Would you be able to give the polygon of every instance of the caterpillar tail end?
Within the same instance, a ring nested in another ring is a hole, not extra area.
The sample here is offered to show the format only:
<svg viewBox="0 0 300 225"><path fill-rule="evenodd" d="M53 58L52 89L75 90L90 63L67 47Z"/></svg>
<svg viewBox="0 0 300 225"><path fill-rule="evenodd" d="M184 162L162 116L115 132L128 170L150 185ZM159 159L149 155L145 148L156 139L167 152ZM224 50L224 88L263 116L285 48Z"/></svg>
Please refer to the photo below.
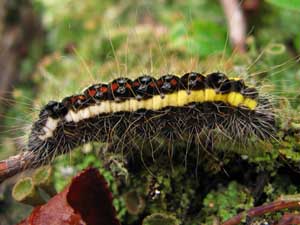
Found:
<svg viewBox="0 0 300 225"><path fill-rule="evenodd" d="M31 152L27 151L26 151L19 154L8 158L8 159L0 161L0 184L7 179L17 174L26 169L33 168L33 162L32 164L33 159L33 155Z"/></svg>

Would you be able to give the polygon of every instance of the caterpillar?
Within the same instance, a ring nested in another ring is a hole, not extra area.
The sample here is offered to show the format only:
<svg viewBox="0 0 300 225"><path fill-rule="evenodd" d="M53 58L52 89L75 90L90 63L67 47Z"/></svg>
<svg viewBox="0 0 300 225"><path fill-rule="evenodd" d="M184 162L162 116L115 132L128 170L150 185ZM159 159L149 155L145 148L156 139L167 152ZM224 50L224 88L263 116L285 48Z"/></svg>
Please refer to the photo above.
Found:
<svg viewBox="0 0 300 225"><path fill-rule="evenodd" d="M268 98L259 94L256 88L246 85L242 78L229 78L225 75L218 72L206 75L191 72L179 77L172 75L167 75L157 79L151 76L142 76L134 80L126 78L119 78L109 83L95 84L85 89L81 94L68 97L60 101L51 101L41 110L38 120L33 123L26 150L23 154L30 159L31 164L38 166L42 162L50 161L54 156L68 152L80 145L93 141L113 143L115 151L123 151L122 147L131 148L137 142L152 142L158 139L167 140L169 144L178 141L189 142L193 139L199 139L199 134L203 134L204 139L211 139L211 133L216 131L219 137L229 138L233 142L246 142L256 138L265 140L275 136L275 126L273 108ZM114 52L113 42L111 54L115 56L116 60L114 67L119 67L117 58ZM144 67L143 63L139 61L138 66ZM102 52L99 49L95 50L89 52ZM164 56L163 51L156 55ZM140 46L145 49L144 42ZM25 165L29 168L33 165ZM189 34L188 28L185 33ZM7 167L14 167L12 164ZM134 68L138 67L134 63Z"/></svg>
<svg viewBox="0 0 300 225"><path fill-rule="evenodd" d="M165 75L157 79L148 75L143 75L133 80L124 77L118 78L109 83L100 83L89 86L81 94L69 96L60 101L51 101L43 107L39 114L38 120L33 124L29 138L26 154L31 158L29 167L37 166L48 161L57 155L67 153L76 147L92 141L106 142L115 144L121 142L129 146L133 138L151 142L154 138L158 138L177 141L190 139L202 133L208 138L210 132L217 131L219 136L233 138L235 143L253 139L267 140L275 136L275 118L271 102L264 96L258 93L258 89L246 85L242 78L230 78L220 72L216 72L205 75L195 72L189 72L180 77L170 74ZM17 168L14 173L18 172Z"/></svg>

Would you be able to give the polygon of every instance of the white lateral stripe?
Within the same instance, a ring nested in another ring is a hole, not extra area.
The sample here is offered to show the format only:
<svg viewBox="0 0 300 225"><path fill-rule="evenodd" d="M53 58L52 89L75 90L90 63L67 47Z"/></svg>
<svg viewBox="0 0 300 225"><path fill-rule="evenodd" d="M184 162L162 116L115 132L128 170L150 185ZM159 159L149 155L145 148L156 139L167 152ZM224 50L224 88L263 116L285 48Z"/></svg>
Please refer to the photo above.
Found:
<svg viewBox="0 0 300 225"><path fill-rule="evenodd" d="M41 129L43 129L45 133L44 135L40 135L39 138L42 140L44 140L48 138L53 136L53 132L54 132L58 125L59 119L54 119L50 117L48 117L46 122L43 128Z"/></svg>

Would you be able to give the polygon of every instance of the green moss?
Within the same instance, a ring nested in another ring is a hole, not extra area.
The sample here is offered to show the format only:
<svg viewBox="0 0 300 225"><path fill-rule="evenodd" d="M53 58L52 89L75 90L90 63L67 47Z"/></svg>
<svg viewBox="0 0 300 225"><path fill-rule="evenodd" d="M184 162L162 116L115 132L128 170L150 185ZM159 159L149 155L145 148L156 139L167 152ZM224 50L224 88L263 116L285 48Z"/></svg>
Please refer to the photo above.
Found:
<svg viewBox="0 0 300 225"><path fill-rule="evenodd" d="M49 176L50 173L51 175L50 168L48 167L42 167L40 168L35 171L34 178L33 178L35 183L38 184L42 182L43 183Z"/></svg>
<svg viewBox="0 0 300 225"><path fill-rule="evenodd" d="M17 201L20 201L24 199L24 197L28 195L28 193L32 192L32 191L34 187L33 183L31 178L26 178L22 180L19 180L18 185L16 185L13 191L13 195Z"/></svg>
<svg viewBox="0 0 300 225"><path fill-rule="evenodd" d="M27 204L34 206L40 205L45 203L45 201L40 194L34 185L32 179L28 177L27 177L18 181L14 186L12 193L13 198L17 201L22 203Z"/></svg>
<svg viewBox="0 0 300 225"><path fill-rule="evenodd" d="M36 169L32 177L32 178L34 185L44 190L48 195L53 196L56 194L56 191L54 187L53 174L53 170L51 166L43 166L37 169Z"/></svg>
<svg viewBox="0 0 300 225"><path fill-rule="evenodd" d="M179 222L174 216L166 214L161 213L157 213L146 217L143 221L142 225L163 225L161 224L168 225L177 225L181 224Z"/></svg>
<svg viewBox="0 0 300 225"><path fill-rule="evenodd" d="M145 201L140 194L135 191L132 191L125 194L124 199L126 206L128 212L133 215L137 215L143 212L143 211L145 207Z"/></svg>
<svg viewBox="0 0 300 225"><path fill-rule="evenodd" d="M220 186L217 190L214 190L207 194L203 202L204 206L204 210L206 217L207 223L214 215L218 215L222 220L222 221L230 218L242 211L246 210L252 207L254 200L249 191L243 186L232 180L227 187Z"/></svg>

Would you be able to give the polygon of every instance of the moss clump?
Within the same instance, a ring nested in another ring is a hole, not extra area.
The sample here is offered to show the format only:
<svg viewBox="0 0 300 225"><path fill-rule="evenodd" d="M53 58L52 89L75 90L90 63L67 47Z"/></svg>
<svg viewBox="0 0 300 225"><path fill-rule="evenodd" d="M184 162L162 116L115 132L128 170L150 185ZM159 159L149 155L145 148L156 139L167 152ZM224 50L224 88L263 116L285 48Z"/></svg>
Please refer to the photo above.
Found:
<svg viewBox="0 0 300 225"><path fill-rule="evenodd" d="M234 181L229 183L229 185L225 188L220 186L217 191L213 190L205 197L204 202L204 210L207 216L206 219L206 223L211 220L213 215L218 215L222 220L226 220L242 211L249 209L253 206L254 200L247 189L243 186Z"/></svg>
<svg viewBox="0 0 300 225"><path fill-rule="evenodd" d="M143 198L142 198L138 192L134 191L129 191L131 192L126 193L124 197L126 207L128 212L133 215L137 215L143 211L145 207L145 202Z"/></svg>
<svg viewBox="0 0 300 225"><path fill-rule="evenodd" d="M35 186L38 187L42 188L45 192L51 196L54 196L56 193L53 182L53 172L52 167L48 166L44 166L37 169L34 173L32 179Z"/></svg>
<svg viewBox="0 0 300 225"><path fill-rule="evenodd" d="M178 225L180 224L179 220L177 220L174 216L162 213L156 213L146 217L143 221L142 225L163 225L161 224L168 225Z"/></svg>
<svg viewBox="0 0 300 225"><path fill-rule="evenodd" d="M34 185L32 180L29 176L18 181L14 186L12 193L13 198L17 201L22 203L27 204L34 206L40 205L45 203L44 199L43 199L38 191Z"/></svg>

